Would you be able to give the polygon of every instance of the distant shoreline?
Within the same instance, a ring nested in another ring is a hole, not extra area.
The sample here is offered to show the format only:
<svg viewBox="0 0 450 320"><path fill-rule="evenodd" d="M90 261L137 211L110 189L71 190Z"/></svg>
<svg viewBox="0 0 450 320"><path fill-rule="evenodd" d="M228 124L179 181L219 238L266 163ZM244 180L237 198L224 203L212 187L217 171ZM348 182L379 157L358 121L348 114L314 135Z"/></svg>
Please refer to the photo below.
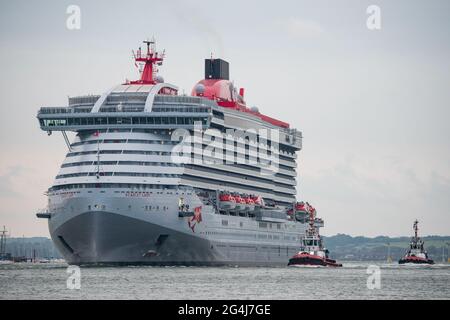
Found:
<svg viewBox="0 0 450 320"><path fill-rule="evenodd" d="M396 237L379 236L370 238L362 236L352 236L344 234L339 234L332 236L323 236L325 247L329 249L331 257L345 261L388 261L388 253L394 262L403 256L409 244L410 236ZM6 247L6 252L10 253L14 256L30 258L34 256L39 259L58 259L62 258L49 237L20 237L18 238L7 238ZM446 261L449 259L450 236L438 236L433 235L421 237L425 243L425 248L428 252L429 256L437 262Z"/></svg>

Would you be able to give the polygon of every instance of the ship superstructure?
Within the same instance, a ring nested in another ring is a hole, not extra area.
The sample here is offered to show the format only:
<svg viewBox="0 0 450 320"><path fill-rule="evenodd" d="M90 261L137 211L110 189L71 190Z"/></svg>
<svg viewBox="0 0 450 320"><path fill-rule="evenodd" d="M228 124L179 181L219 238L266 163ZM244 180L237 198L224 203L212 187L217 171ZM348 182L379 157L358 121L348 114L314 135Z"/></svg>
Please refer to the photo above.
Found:
<svg viewBox="0 0 450 320"><path fill-rule="evenodd" d="M287 259L295 253L307 227L296 215L296 154L301 148L301 132L290 128L288 124L260 113L257 108L248 108L244 100L244 89L237 90L229 79L229 67L226 61L219 59L205 59L205 78L195 85L190 96L179 95L177 86L165 82L155 69L163 63L164 55L157 52L153 41L146 41L146 50L139 49L134 55L136 63L141 64L141 76L139 80L126 82L112 88L101 95L70 97L68 107L42 107L37 114L41 129L49 133L61 131L69 150L53 185L48 190L48 208L37 216L48 219L50 234L58 249L69 263L78 264L142 263L160 265L285 265ZM65 131L76 132L75 140L70 143ZM323 221L316 220L317 227L323 226Z"/></svg>

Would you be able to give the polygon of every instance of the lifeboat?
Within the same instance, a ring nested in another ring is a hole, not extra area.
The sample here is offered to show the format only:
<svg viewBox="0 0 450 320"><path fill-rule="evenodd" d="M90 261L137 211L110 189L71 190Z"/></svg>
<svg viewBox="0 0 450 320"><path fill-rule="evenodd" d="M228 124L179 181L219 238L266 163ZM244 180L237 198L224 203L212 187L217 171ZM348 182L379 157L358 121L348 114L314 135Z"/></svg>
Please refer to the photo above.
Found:
<svg viewBox="0 0 450 320"><path fill-rule="evenodd" d="M303 212L307 213L307 211L306 206L304 202L297 202L295 206L295 210L299 212Z"/></svg>
<svg viewBox="0 0 450 320"><path fill-rule="evenodd" d="M246 197L244 197L244 199L246 203L246 210L249 211L253 211L255 208L255 204L252 198L248 196Z"/></svg>
<svg viewBox="0 0 450 320"><path fill-rule="evenodd" d="M261 196L251 196L252 201L253 200L255 207L264 207L264 201Z"/></svg>
<svg viewBox="0 0 450 320"><path fill-rule="evenodd" d="M219 196L219 205L221 209L230 210L235 208L236 206L235 198L230 194L222 194L220 195Z"/></svg>
<svg viewBox="0 0 450 320"><path fill-rule="evenodd" d="M309 214L308 207L302 200L302 202L298 202L294 205L295 213L295 219L298 221L305 222L306 219Z"/></svg>
<svg viewBox="0 0 450 320"><path fill-rule="evenodd" d="M235 209L237 211L244 211L246 208L246 201L240 195L236 195L234 196L236 204Z"/></svg>

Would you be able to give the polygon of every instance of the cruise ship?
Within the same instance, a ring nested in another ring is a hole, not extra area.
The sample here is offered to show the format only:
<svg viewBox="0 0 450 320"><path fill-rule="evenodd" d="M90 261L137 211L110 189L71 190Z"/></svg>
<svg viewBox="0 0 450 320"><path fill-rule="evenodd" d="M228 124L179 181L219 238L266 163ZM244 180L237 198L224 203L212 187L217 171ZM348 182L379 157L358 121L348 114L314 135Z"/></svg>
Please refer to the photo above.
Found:
<svg viewBox="0 0 450 320"><path fill-rule="evenodd" d="M48 200L47 207L37 213L37 217L48 220L49 231L55 245L69 264L86 265L135 264L160 265L184 265L285 266L291 256L297 252L308 225L307 212L297 210L299 204L296 199L297 153L302 147L302 134L287 123L265 115L256 108L247 106L243 88L236 88L229 78L229 64L225 60L212 58L205 60L204 78L194 85L190 95L180 94L177 86L165 82L158 69L166 56L156 50L155 41L144 41L145 46L132 53L140 75L140 79L116 85L102 94L70 97L66 107L40 107L37 116L40 126L49 135L60 130L69 150L53 183L46 193ZM66 132L75 132L75 138L71 142ZM323 220L317 218L314 224L323 228Z"/></svg>

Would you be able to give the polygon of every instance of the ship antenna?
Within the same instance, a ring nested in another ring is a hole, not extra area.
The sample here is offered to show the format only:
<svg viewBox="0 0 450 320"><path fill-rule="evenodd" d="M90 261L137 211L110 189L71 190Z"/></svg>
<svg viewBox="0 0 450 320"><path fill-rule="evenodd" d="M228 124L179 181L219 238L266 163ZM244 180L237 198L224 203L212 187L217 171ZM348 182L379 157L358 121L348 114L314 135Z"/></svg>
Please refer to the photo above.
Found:
<svg viewBox="0 0 450 320"><path fill-rule="evenodd" d="M415 237L417 240L418 234L418 220L416 219L414 223L413 228L415 233Z"/></svg>
<svg viewBox="0 0 450 320"><path fill-rule="evenodd" d="M315 235L316 233L316 229L314 225L315 213L315 209L311 206L308 203L309 219L309 233L310 231L311 235Z"/></svg>
<svg viewBox="0 0 450 320"><path fill-rule="evenodd" d="M142 42L147 46L147 52L143 55L140 47L135 56L133 51L133 56L135 60L135 65L140 64L144 66L140 76L141 76L139 80L129 82L128 84L156 84L155 77L156 69L154 65L162 65L163 59L164 59L165 51L161 54L156 51L155 42L154 38L151 40L146 40Z"/></svg>

